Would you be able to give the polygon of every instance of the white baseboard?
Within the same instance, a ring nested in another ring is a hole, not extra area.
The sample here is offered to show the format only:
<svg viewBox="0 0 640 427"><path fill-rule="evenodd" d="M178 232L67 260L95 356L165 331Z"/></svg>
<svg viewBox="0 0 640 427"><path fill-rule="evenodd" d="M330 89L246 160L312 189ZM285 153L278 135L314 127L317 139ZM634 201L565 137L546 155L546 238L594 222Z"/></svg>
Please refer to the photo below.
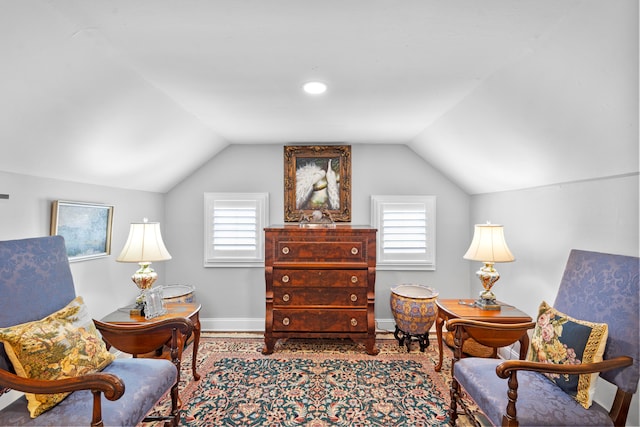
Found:
<svg viewBox="0 0 640 427"><path fill-rule="evenodd" d="M376 319L376 329L379 331L394 332L396 324L395 325L395 320L391 318L392 319Z"/></svg>
<svg viewBox="0 0 640 427"><path fill-rule="evenodd" d="M1 410L12 403L19 398L24 395L24 393L14 390L9 390L9 391L1 395L0 396L0 410Z"/></svg>
<svg viewBox="0 0 640 427"><path fill-rule="evenodd" d="M498 351L498 355L501 359L510 360L518 360L519 358L519 345L518 343L505 347L499 348Z"/></svg>
<svg viewBox="0 0 640 427"><path fill-rule="evenodd" d="M221 332L237 331L238 332L264 332L265 328L265 320L262 316L261 318L208 318L200 319L202 331Z"/></svg>

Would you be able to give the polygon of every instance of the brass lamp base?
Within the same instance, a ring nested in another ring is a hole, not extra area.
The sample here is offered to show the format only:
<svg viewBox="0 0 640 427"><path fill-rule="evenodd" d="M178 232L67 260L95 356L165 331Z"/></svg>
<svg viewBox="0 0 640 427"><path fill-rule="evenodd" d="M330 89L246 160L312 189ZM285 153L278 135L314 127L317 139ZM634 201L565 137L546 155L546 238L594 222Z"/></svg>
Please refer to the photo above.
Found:
<svg viewBox="0 0 640 427"><path fill-rule="evenodd" d="M149 262L139 262L140 269L135 272L131 277L132 280L137 286L141 291L136 299L136 308L142 310L144 309L144 294L145 290L150 289L156 280L157 280L158 274L149 266L153 263Z"/></svg>
<svg viewBox="0 0 640 427"><path fill-rule="evenodd" d="M499 273L495 270L493 262L485 262L483 267L475 273L481 281L484 289L480 294L478 299L474 303L475 306L484 310L500 310L500 305L497 303L495 295L491 290L494 284L498 281L500 277Z"/></svg>

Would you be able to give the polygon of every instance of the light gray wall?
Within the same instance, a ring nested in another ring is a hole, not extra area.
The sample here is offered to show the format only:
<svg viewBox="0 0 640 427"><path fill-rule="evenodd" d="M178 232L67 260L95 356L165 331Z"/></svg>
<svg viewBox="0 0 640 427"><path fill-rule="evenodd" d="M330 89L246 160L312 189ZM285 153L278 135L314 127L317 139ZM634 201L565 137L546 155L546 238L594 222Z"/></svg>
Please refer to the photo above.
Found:
<svg viewBox="0 0 640 427"><path fill-rule="evenodd" d="M496 265L501 277L494 287L494 291L501 300L511 303L535 318L539 304L543 300L553 304L564 268L571 248L635 256L639 256L639 175L633 175L524 190L473 196L471 200L471 223L482 223L488 221L504 224L506 241L516 258L515 262ZM616 392L610 384L600 380L595 399L608 408ZM636 392L626 425L640 426L640 409ZM479 281L472 273L480 266L474 264L470 270L472 288L475 295L481 288Z"/></svg>
<svg viewBox="0 0 640 427"><path fill-rule="evenodd" d="M231 145L166 195L166 214L167 244L175 257L166 265L166 276L169 283L183 283L196 285L198 299L203 305L201 314L203 328L243 330L264 328L265 295L264 268L203 268L203 192L268 192L270 197L270 224L282 224L284 220L283 181L283 145ZM388 328L392 318L389 306L389 288L398 283L420 283L432 286L440 291L442 297L468 296L469 282L468 263L461 258L469 243L469 196L443 176L405 146L352 144L352 224L370 224L370 195L375 194L425 194L437 196L437 271L378 271L376 283L376 316L380 327Z"/></svg>
<svg viewBox="0 0 640 427"><path fill-rule="evenodd" d="M508 245L516 258L515 262L495 265L502 277L493 288L498 297L515 305L532 316L536 314L538 306L543 299L553 303L570 250L579 249L637 256L639 250L638 175L629 176L557 185L526 190L478 195L471 198L471 223L483 223L487 221L503 224ZM477 294L481 288L479 280L473 275L480 263L471 263L472 293Z"/></svg>
<svg viewBox="0 0 640 427"><path fill-rule="evenodd" d="M8 200L0 199L0 240L6 240L45 236L49 235L51 216L51 205L54 200L62 200L101 203L114 206L111 255L103 258L70 263L77 295L82 295L92 316L99 319L117 308L132 303L139 290L129 278L138 267L137 264L115 262L115 258L123 247L128 235L130 222L139 221L145 216L154 221L160 221L163 229L164 198L163 194L116 189L109 187L82 184L0 172L0 193L11 195ZM154 268L163 278L165 263L155 263Z"/></svg>

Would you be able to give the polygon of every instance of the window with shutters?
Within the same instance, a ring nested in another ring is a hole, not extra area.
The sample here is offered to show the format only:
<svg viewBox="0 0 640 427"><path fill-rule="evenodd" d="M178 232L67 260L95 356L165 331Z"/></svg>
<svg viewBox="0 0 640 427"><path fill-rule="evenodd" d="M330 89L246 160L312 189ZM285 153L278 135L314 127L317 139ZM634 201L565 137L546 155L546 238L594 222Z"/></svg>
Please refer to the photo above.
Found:
<svg viewBox="0 0 640 427"><path fill-rule="evenodd" d="M436 196L391 196L373 195L371 199L371 224L378 229L377 238L377 270L435 270L436 251L435 247L436 217Z"/></svg>
<svg viewBox="0 0 640 427"><path fill-rule="evenodd" d="M264 229L268 224L268 193L204 193L205 240L204 259L204 267L229 267L264 266Z"/></svg>

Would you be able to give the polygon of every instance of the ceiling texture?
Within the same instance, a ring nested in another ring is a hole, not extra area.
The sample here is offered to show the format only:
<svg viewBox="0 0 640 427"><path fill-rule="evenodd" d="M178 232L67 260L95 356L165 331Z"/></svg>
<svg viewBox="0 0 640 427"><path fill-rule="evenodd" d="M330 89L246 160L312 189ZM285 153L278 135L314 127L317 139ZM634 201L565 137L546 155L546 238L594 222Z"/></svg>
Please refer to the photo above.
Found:
<svg viewBox="0 0 640 427"><path fill-rule="evenodd" d="M404 144L471 195L638 173L638 0L203 0L3 0L0 4L0 171L147 191L166 192L230 144ZM325 81L329 89L321 96L304 95L301 84L311 80Z"/></svg>

